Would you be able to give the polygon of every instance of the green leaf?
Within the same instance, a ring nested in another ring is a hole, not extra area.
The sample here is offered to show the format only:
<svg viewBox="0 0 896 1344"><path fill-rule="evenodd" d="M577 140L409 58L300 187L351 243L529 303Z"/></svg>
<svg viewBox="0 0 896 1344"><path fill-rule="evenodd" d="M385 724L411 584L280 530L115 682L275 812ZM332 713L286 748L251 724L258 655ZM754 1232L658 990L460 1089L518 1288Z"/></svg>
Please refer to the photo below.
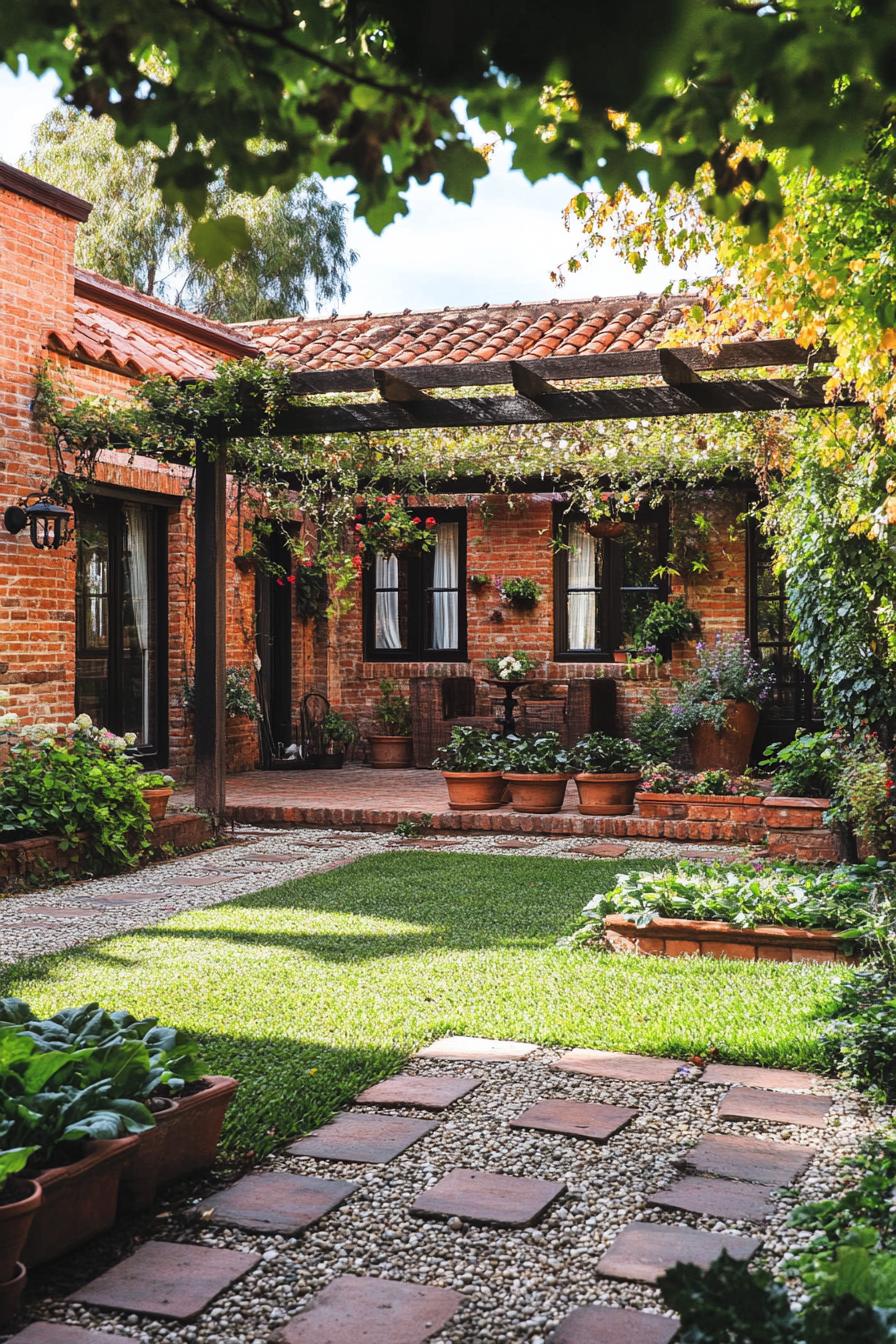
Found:
<svg viewBox="0 0 896 1344"><path fill-rule="evenodd" d="M215 268L226 262L237 252L247 251L250 247L250 240L245 221L240 215L224 215L219 218L195 221L190 230L190 243L197 254L208 266Z"/></svg>

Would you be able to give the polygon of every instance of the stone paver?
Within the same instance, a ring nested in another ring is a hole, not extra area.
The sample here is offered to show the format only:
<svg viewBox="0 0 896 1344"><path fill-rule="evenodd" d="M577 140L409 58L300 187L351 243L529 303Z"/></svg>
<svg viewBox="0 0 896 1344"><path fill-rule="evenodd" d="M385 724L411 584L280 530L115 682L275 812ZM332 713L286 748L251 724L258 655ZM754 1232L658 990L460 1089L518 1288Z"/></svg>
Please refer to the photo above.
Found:
<svg viewBox="0 0 896 1344"><path fill-rule="evenodd" d="M90 904L99 906L143 903L151 900L156 901L167 899L168 893L160 888L149 891L133 891L97 894L89 897Z"/></svg>
<svg viewBox="0 0 896 1344"><path fill-rule="evenodd" d="M608 841L599 843L574 845L570 847L570 852L594 857L607 858L618 858L623 856L629 851L630 847L629 843Z"/></svg>
<svg viewBox="0 0 896 1344"><path fill-rule="evenodd" d="M423 1344L445 1326L464 1302L463 1295L453 1290L387 1279L345 1275L335 1279L313 1299L306 1309L273 1336L284 1344L378 1344Z"/></svg>
<svg viewBox="0 0 896 1344"><path fill-rule="evenodd" d="M586 1138L600 1142L606 1142L638 1115L637 1109L603 1104L559 1099L539 1102L528 1108L508 1123L514 1128L534 1129Z"/></svg>
<svg viewBox="0 0 896 1344"><path fill-rule="evenodd" d="M624 1081L665 1083L670 1081L683 1066L683 1061L669 1059L587 1049L573 1049L559 1058L554 1067L565 1071Z"/></svg>
<svg viewBox="0 0 896 1344"><path fill-rule="evenodd" d="M292 1155L313 1157L326 1160L383 1164L390 1161L437 1127L438 1122L367 1112L359 1113L345 1112L336 1116L333 1121L290 1146L287 1150Z"/></svg>
<svg viewBox="0 0 896 1344"><path fill-rule="evenodd" d="M480 1085L481 1079L443 1075L425 1075L399 1074L373 1085L355 1098L356 1104L409 1107L434 1110L445 1109Z"/></svg>
<svg viewBox="0 0 896 1344"><path fill-rule="evenodd" d="M248 1175L202 1202L196 1212L209 1222L249 1230L293 1235L311 1225L340 1204L359 1187L355 1182L303 1176L285 1172L263 1172Z"/></svg>
<svg viewBox="0 0 896 1344"><path fill-rule="evenodd" d="M728 1092L719 1105L718 1113L719 1119L751 1119L795 1125L823 1127L832 1104L832 1098L807 1094L789 1094L736 1086Z"/></svg>
<svg viewBox="0 0 896 1344"><path fill-rule="evenodd" d="M717 1177L695 1175L682 1177L667 1188L655 1192L648 1197L648 1203L653 1206L703 1215L723 1220L764 1222L775 1212L775 1205L770 1198L772 1187Z"/></svg>
<svg viewBox="0 0 896 1344"><path fill-rule="evenodd" d="M85 919L94 916L96 912L90 905L27 905L16 904L16 914L20 914L26 917L37 916L43 918L66 919Z"/></svg>
<svg viewBox="0 0 896 1344"><path fill-rule="evenodd" d="M126 1337L116 1334L53 1322L35 1322L8 1339L7 1344L134 1344L133 1336Z"/></svg>
<svg viewBox="0 0 896 1344"><path fill-rule="evenodd" d="M549 1344L671 1344L680 1326L677 1318L628 1309L599 1305L591 1305L576 1309L567 1316L549 1338Z"/></svg>
<svg viewBox="0 0 896 1344"><path fill-rule="evenodd" d="M623 1228L596 1266L597 1273L602 1276L654 1284L666 1271L679 1262L692 1263L707 1269L724 1249L735 1260L750 1260L762 1245L759 1239L724 1233L711 1233L685 1226L633 1221Z"/></svg>
<svg viewBox="0 0 896 1344"><path fill-rule="evenodd" d="M694 1172L744 1181L751 1181L777 1189L790 1184L808 1167L814 1156L813 1149L804 1146L738 1135L710 1135L703 1139L681 1159L681 1166Z"/></svg>
<svg viewBox="0 0 896 1344"><path fill-rule="evenodd" d="M224 872L219 872L213 875L177 878L177 885L188 888L220 885L234 880L237 875Z"/></svg>
<svg viewBox="0 0 896 1344"><path fill-rule="evenodd" d="M449 1036L435 1040L415 1053L417 1058L469 1061L512 1061L525 1059L539 1048L536 1044L463 1036Z"/></svg>
<svg viewBox="0 0 896 1344"><path fill-rule="evenodd" d="M466 1168L456 1168L418 1196L409 1210L412 1214L423 1217L457 1217L471 1222L512 1227L529 1226L540 1218L552 1202L566 1190L565 1183L528 1177L517 1177Z"/></svg>
<svg viewBox="0 0 896 1344"><path fill-rule="evenodd" d="M800 1091L830 1084L830 1080L815 1074L789 1070L759 1067L718 1064L708 1064L702 1074L701 1082L731 1086L736 1085L779 1091Z"/></svg>
<svg viewBox="0 0 896 1344"><path fill-rule="evenodd" d="M141 1313L179 1320L192 1320L217 1296L241 1278L259 1262L260 1255L196 1245L150 1241L138 1248L134 1253L69 1296L68 1300L131 1313Z"/></svg>
<svg viewBox="0 0 896 1344"><path fill-rule="evenodd" d="M525 850L530 849L538 843L537 839L530 840L516 839L509 839L495 842L495 848L502 850Z"/></svg>
<svg viewBox="0 0 896 1344"><path fill-rule="evenodd" d="M290 864L295 862L295 856L288 853L266 853L252 852L254 853L237 856L238 860L243 863L250 863L259 862L265 864L275 864L288 863Z"/></svg>

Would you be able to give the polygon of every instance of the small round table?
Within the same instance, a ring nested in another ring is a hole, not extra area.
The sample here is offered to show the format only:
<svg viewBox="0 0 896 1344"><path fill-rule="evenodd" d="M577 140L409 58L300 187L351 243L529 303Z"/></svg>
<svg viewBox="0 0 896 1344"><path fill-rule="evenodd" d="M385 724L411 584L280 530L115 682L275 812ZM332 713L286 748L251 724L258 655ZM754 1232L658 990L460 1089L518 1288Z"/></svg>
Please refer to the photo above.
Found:
<svg viewBox="0 0 896 1344"><path fill-rule="evenodd" d="M500 678L487 678L487 684L497 686L503 689L504 693L503 718L501 730L503 736L514 735L516 731L516 724L514 714L516 703L515 695L521 686L527 682L529 678L508 679Z"/></svg>

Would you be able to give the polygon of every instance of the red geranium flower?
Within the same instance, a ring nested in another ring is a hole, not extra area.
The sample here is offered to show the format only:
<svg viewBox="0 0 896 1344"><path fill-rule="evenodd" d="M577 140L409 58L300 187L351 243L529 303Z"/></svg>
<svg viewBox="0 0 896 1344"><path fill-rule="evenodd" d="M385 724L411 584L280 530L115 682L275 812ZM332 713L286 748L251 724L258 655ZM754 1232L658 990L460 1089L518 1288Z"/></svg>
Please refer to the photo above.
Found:
<svg viewBox="0 0 896 1344"><path fill-rule="evenodd" d="M419 516L414 516L411 520L414 525L421 525L422 521Z"/></svg>
<svg viewBox="0 0 896 1344"><path fill-rule="evenodd" d="M353 557L352 562L355 567L360 569L362 562L361 556L357 555Z"/></svg>
<svg viewBox="0 0 896 1344"><path fill-rule="evenodd" d="M305 559L303 562L304 567L310 567L313 565L313 561L310 559Z"/></svg>
<svg viewBox="0 0 896 1344"><path fill-rule="evenodd" d="M391 518L391 513L386 511L383 515L383 520L388 522Z"/></svg>
<svg viewBox="0 0 896 1344"><path fill-rule="evenodd" d="M356 523L354 529L355 533L359 533L362 531L362 527L360 523Z"/></svg>
<svg viewBox="0 0 896 1344"><path fill-rule="evenodd" d="M276 582L278 587L279 586L284 586L284 579L282 578L277 578Z"/></svg>
<svg viewBox="0 0 896 1344"><path fill-rule="evenodd" d="M436 517L430 516L425 519L425 525L430 528L437 526L437 522Z"/></svg>
<svg viewBox="0 0 896 1344"><path fill-rule="evenodd" d="M287 578L287 582L294 585L296 583L296 579L295 575L288 575Z"/></svg>

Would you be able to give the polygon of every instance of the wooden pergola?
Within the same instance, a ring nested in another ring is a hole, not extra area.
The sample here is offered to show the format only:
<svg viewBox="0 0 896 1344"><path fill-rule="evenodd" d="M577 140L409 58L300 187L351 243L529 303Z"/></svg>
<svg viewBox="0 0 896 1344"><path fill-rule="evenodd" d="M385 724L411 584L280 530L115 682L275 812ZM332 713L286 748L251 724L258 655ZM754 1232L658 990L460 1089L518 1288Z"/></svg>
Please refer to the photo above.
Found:
<svg viewBox="0 0 896 1344"><path fill-rule="evenodd" d="M575 422L824 408L826 379L813 369L830 358L828 350L809 353L790 340L748 340L727 344L711 355L697 346L541 359L375 367L291 374L296 397L306 398L374 392L376 400L302 404L285 408L265 431L274 437L468 427L561 425ZM195 477L196 559L195 746L197 806L220 819L225 809L225 645L227 439L258 434L257 413L248 411L239 425L221 426L213 451L198 451ZM799 377L703 377L707 374L798 367ZM565 387L563 385L620 380L623 386ZM468 488L466 482L440 480L439 490ZM486 396L469 393L476 386L490 389ZM435 391L459 391L465 395L431 395ZM534 488L545 488L544 476ZM289 472L280 478L291 485Z"/></svg>

